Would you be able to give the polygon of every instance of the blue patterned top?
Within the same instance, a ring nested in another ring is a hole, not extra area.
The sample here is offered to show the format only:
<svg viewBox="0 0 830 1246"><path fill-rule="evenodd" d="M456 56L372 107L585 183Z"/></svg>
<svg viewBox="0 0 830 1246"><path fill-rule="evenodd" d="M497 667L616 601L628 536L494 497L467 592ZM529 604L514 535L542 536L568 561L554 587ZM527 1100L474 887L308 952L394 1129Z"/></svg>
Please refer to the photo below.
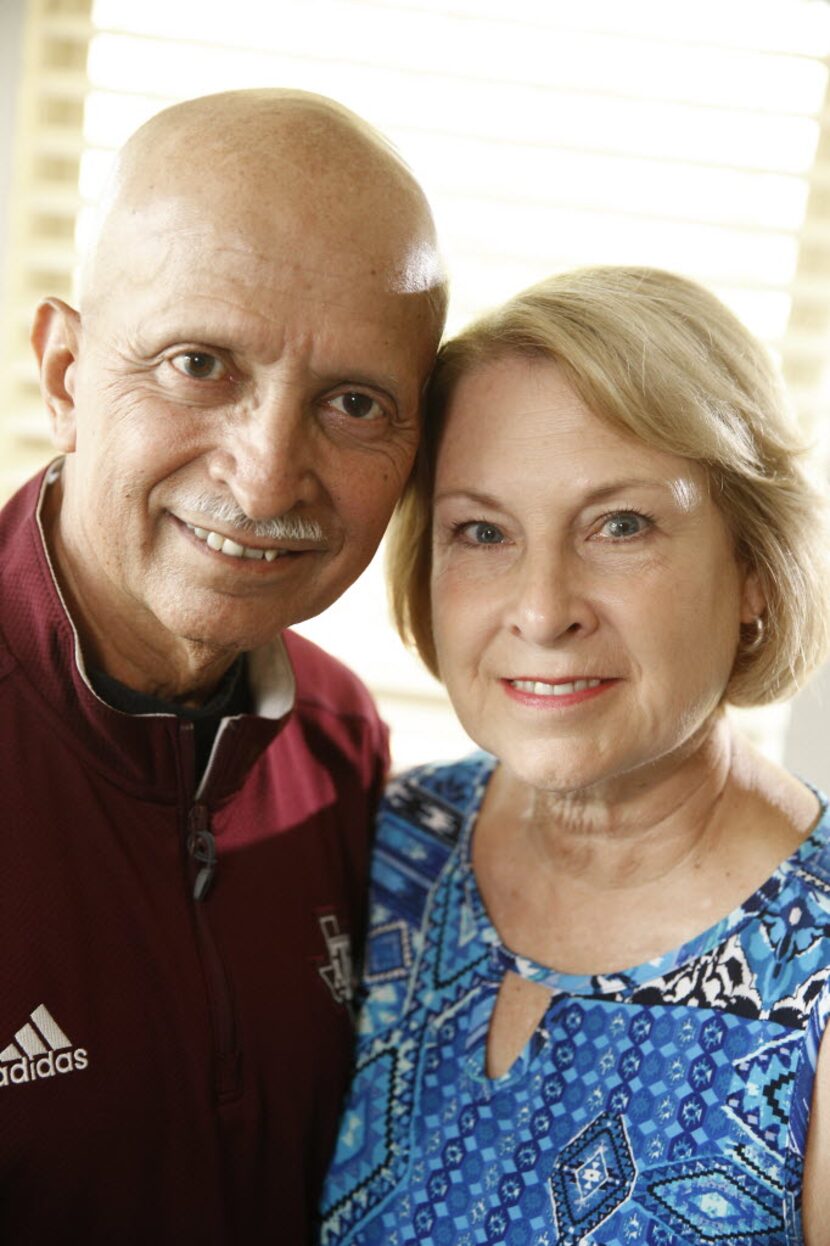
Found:
<svg viewBox="0 0 830 1246"><path fill-rule="evenodd" d="M625 972L594 976L560 975L508 951L487 917L471 868L471 830L495 761L479 753L459 764L419 768L392 784L382 808L373 871L373 896L356 1073L324 1195L321 1243L361 1246L497 1246L629 1246L643 1242L652 1246L801 1246L800 1199L804 1150L817 1053L830 1007L830 822L825 801L819 826L742 907L675 951ZM550 986L550 1006L527 1047L505 1077L489 1079L485 1070L486 1034L496 994L506 969Z"/></svg>

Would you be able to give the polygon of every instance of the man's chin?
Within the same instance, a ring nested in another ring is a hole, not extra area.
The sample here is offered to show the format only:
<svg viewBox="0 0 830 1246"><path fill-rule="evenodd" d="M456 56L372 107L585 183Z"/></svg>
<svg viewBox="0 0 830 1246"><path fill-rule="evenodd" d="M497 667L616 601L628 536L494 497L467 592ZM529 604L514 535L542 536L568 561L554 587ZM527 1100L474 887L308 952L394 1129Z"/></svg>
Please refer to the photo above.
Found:
<svg viewBox="0 0 830 1246"><path fill-rule="evenodd" d="M158 611L157 617L169 635L186 647L205 651L205 656L213 655L217 658L225 654L230 662L239 654L273 642L290 622L281 611L273 611L266 617L251 618L250 613L243 610L215 609L202 611L191 606L186 608L176 607Z"/></svg>
<svg viewBox="0 0 830 1246"><path fill-rule="evenodd" d="M184 588L174 600L166 593L153 612L169 634L190 646L236 655L273 643L285 629L322 613L344 592L348 584L333 584L325 588L318 584L313 591L305 593L287 593L280 598L268 601L213 591L202 591Z"/></svg>

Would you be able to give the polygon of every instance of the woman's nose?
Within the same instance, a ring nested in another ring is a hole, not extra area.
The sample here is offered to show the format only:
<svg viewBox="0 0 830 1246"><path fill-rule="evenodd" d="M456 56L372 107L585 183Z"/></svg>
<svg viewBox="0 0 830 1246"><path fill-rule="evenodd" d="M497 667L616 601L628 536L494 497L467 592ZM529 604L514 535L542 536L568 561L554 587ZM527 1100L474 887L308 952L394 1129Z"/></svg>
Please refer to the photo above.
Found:
<svg viewBox="0 0 830 1246"><path fill-rule="evenodd" d="M505 620L509 630L529 643L544 646L551 645L569 634L588 634L596 628L597 619L591 597L588 572L575 555L567 551L536 550L525 552L513 569L513 580Z"/></svg>

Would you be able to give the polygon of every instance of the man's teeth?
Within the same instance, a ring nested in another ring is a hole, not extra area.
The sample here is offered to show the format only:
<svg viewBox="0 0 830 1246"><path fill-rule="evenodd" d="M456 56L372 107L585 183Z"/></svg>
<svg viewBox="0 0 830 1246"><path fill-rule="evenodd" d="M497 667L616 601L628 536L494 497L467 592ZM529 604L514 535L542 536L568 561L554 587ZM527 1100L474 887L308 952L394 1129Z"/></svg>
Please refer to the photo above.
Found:
<svg viewBox="0 0 830 1246"><path fill-rule="evenodd" d="M188 523L187 526L199 540L203 541L212 549L230 556L269 561L273 561L286 552L273 549L267 549L247 547L217 533Z"/></svg>
<svg viewBox="0 0 830 1246"><path fill-rule="evenodd" d="M554 684L529 680L510 680L511 685L518 690L539 696L563 696L598 686L602 682L597 677L588 679L581 679L570 682Z"/></svg>

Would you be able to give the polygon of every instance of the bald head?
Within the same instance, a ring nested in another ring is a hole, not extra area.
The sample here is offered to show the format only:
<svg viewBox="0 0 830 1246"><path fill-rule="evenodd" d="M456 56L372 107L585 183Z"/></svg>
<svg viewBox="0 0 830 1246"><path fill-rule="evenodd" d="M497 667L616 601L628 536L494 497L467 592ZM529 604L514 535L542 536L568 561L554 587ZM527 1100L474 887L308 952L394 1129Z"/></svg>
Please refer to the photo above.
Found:
<svg viewBox="0 0 830 1246"><path fill-rule="evenodd" d="M283 229L293 223L306 251L338 255L345 268L354 254L365 256L385 277L389 290L426 297L437 341L446 311L446 280L437 247L434 224L425 196L405 163L381 133L337 102L315 94L281 89L258 89L223 93L180 103L155 115L130 138L117 160L81 271L81 312L90 313L123 278L124 251L134 248L141 233L199 221L199 228L229 237L247 233L262 240L272 224Z"/></svg>

